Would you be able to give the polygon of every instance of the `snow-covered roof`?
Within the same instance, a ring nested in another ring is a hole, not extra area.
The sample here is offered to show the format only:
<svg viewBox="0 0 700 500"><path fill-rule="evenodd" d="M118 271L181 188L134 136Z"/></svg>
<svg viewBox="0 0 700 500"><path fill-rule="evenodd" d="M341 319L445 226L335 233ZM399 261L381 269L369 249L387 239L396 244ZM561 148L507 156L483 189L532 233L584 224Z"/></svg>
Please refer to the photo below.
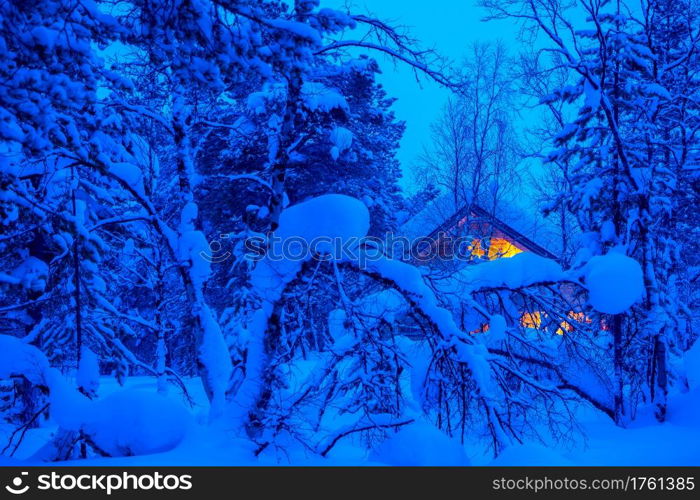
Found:
<svg viewBox="0 0 700 500"><path fill-rule="evenodd" d="M506 208L499 210L495 215L494 224L506 233L516 233L511 236L521 235L546 250L557 256L561 254L561 229L552 218L544 217L538 209L534 207L522 208L510 203ZM435 199L417 214L406 222L399 230L401 235L413 240L430 235L435 232L459 212L466 210L465 206L456 206L453 195L443 194Z"/></svg>
<svg viewBox="0 0 700 500"><path fill-rule="evenodd" d="M400 235L408 238L412 240L429 235L432 232L457 212L458 208L455 204L454 197L448 194L444 194L439 196L429 203L418 213L403 224L399 229Z"/></svg>

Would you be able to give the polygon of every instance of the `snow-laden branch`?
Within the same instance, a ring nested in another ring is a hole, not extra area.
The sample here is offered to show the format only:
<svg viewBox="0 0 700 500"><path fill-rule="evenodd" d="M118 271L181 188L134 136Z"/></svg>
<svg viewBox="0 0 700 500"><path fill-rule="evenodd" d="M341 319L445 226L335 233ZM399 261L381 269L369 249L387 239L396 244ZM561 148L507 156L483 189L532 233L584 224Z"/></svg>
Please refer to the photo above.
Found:
<svg viewBox="0 0 700 500"><path fill-rule="evenodd" d="M341 50L347 48L363 48L372 50L389 55L393 58L406 64L415 70L424 74L436 82L448 88L457 89L458 85L456 84L438 70L432 68L430 64L421 61L414 56L419 54L406 54L399 50L377 43L359 40L345 40L334 42L316 51L317 56L330 52Z"/></svg>

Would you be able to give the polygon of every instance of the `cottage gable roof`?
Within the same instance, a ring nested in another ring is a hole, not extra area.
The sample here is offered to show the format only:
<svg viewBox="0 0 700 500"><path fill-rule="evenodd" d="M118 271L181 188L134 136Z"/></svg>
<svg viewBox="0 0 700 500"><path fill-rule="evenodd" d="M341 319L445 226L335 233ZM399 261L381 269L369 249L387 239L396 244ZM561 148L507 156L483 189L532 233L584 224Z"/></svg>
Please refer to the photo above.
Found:
<svg viewBox="0 0 700 500"><path fill-rule="evenodd" d="M453 196L447 195L441 195L428 205L415 216L406 222L400 229L402 235L414 241L422 237L435 237L441 232L446 232L455 225L471 211L471 217L477 217L488 222L492 227L505 235L514 243L518 244L539 255L554 259L558 259L561 254L561 230L551 218L544 217L537 209L533 207L526 210L513 205L506 205L494 215L477 204L473 204L469 209L466 205L456 207Z"/></svg>

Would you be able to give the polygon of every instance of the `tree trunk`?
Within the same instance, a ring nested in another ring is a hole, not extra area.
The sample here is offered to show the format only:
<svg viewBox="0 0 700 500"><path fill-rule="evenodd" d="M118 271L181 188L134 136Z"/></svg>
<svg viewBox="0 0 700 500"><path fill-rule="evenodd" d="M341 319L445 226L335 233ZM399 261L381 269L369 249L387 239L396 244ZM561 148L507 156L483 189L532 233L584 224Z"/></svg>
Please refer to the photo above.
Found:
<svg viewBox="0 0 700 500"><path fill-rule="evenodd" d="M654 383L652 387L652 398L655 408L655 416L659 422L664 422L666 418L667 408L668 381L667 370L667 351L666 344L660 333L654 337L654 352L653 356L654 364Z"/></svg>
<svg viewBox="0 0 700 500"><path fill-rule="evenodd" d="M624 391L622 333L623 315L617 314L612 316L613 347L614 377L613 387L614 409L614 420L617 425L623 425L625 412L624 403Z"/></svg>

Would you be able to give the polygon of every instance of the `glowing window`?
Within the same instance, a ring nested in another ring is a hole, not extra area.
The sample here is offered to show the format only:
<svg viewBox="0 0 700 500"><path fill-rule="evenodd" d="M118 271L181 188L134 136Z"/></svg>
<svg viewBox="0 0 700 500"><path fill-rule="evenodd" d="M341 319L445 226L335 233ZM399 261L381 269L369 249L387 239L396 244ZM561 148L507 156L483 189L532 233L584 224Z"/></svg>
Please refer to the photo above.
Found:
<svg viewBox="0 0 700 500"><path fill-rule="evenodd" d="M520 325L526 328L530 328L539 329L542 323L542 316L540 311L536 311L532 312L524 312L520 319Z"/></svg>
<svg viewBox="0 0 700 500"><path fill-rule="evenodd" d="M493 260L497 258L506 258L511 257L523 251L509 241L505 239L499 238L492 238L489 248L489 252L488 256L489 260Z"/></svg>
<svg viewBox="0 0 700 500"><path fill-rule="evenodd" d="M582 312L569 311L567 316L573 321L577 323L590 323L593 321ZM572 332L575 330L575 326L569 322L565 320L560 323L560 327L556 331L557 334L562 335L566 332Z"/></svg>
<svg viewBox="0 0 700 500"><path fill-rule="evenodd" d="M523 251L504 238L491 238L488 248L488 255L482 244L482 240L478 239L473 239L470 249L472 257L484 258L486 255L488 260L494 260L498 258L509 258Z"/></svg>

